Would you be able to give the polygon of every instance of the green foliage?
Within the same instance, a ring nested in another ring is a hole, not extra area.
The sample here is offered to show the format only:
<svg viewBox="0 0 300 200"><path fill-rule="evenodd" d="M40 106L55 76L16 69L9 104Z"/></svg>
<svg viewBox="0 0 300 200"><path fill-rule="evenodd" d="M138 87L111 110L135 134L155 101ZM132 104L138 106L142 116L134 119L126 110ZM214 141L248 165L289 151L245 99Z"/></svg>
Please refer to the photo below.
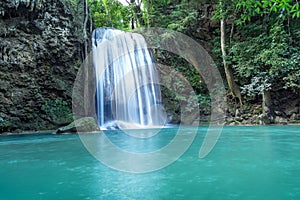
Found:
<svg viewBox="0 0 300 200"><path fill-rule="evenodd" d="M4 119L0 117L0 133L3 132L8 131L10 125L11 125L9 121L5 120Z"/></svg>
<svg viewBox="0 0 300 200"><path fill-rule="evenodd" d="M183 1L177 3L173 1L163 0L148 0L142 2L146 2L147 18L147 26L166 28L174 30L185 33L188 33L190 29L196 28L199 18L198 7L199 1Z"/></svg>
<svg viewBox="0 0 300 200"><path fill-rule="evenodd" d="M169 22L167 26L167 28L177 31L181 32L185 32L189 31L189 28L191 28L197 25L198 13L198 11L187 4L186 3L184 4L179 4L174 6L174 10L170 13L168 20Z"/></svg>
<svg viewBox="0 0 300 200"><path fill-rule="evenodd" d="M183 58L166 51L160 50L162 51L157 52L156 54L156 58L159 62L169 66L171 66L177 71L181 73L192 87L196 93L197 94L205 94L207 93L207 89L203 86L204 84L201 79L201 77L198 71L189 63Z"/></svg>
<svg viewBox="0 0 300 200"><path fill-rule="evenodd" d="M170 5L170 1L168 0L145 0L144 2L143 0L144 6L144 10L148 13L144 13L144 15L143 15L146 20L146 25L148 26L155 27L159 27L166 28L167 24L169 24L168 22L168 18L166 14L168 6Z"/></svg>
<svg viewBox="0 0 300 200"><path fill-rule="evenodd" d="M300 52L299 54L300 49L300 47L297 52L294 52L289 60L288 67L286 70L286 75L287 76L283 77L283 82L284 80L286 84L285 84L284 88L291 88L293 89L300 88Z"/></svg>
<svg viewBox="0 0 300 200"><path fill-rule="evenodd" d="M56 123L62 123L69 122L73 120L71 109L68 103L60 98L56 98L55 100L49 100L45 102L41 109L42 109L50 120Z"/></svg>
<svg viewBox="0 0 300 200"><path fill-rule="evenodd" d="M218 0L216 3L216 9L213 16L212 20L218 20L225 19L229 17L234 18L236 14L236 7L235 7L237 0Z"/></svg>
<svg viewBox="0 0 300 200"><path fill-rule="evenodd" d="M235 77L242 86L243 92L249 95L262 94L262 91L279 88L290 88L294 89L299 88L300 84L299 77L299 63L299 31L300 29L298 20L293 18L300 18L299 2L294 0L237 0L218 0L217 8L214 17L215 20L226 19L233 19L239 25L237 31L240 35L234 40L227 44L228 55L226 59L228 64L234 69ZM214 51L215 55L221 55L219 39L214 41L215 46ZM219 62L221 64L221 57L218 56Z"/></svg>
<svg viewBox="0 0 300 200"><path fill-rule="evenodd" d="M253 17L268 17L273 16L278 19L282 19L284 20L290 18L300 18L300 13L299 4L298 0L218 0L217 8L213 19L217 20L229 18L237 20L235 21L240 25L246 22L250 22Z"/></svg>
<svg viewBox="0 0 300 200"><path fill-rule="evenodd" d="M296 0L247 0L244 0L240 1L235 1L236 8L241 14L241 15L238 21L239 24L246 22L251 20L251 17L258 16L272 15L273 14L279 18L285 19L289 17L296 18L300 18L300 15L299 2Z"/></svg>
<svg viewBox="0 0 300 200"><path fill-rule="evenodd" d="M216 20L225 19L226 22L233 23L238 26L233 29L235 34L231 35L231 40L227 40L227 62L228 66L233 68L236 81L241 87L244 93L251 96L259 94L266 90L272 90L278 88L285 88L296 89L300 88L300 22L299 24L300 15L299 4L297 0L216 0L212 1L198 0L142 0L142 5L140 8L135 2L126 7L116 0L89 0L89 6L90 16L93 20L95 27L113 27L124 30L130 30L133 22L137 28L141 26L150 27L157 27L166 28L181 32L191 36L199 27L199 22L201 18L199 8L201 3L215 3L217 7L213 18ZM200 106L210 104L210 100L206 89L201 80L201 78L195 69L182 58L162 51L156 51L156 56L159 62L173 67L185 76L196 92ZM222 69L221 73L225 73L222 66L222 54L220 50L220 37L213 41L214 47L214 53L217 59L217 65ZM171 35L162 35L168 39L177 40ZM186 100L181 96L177 96L176 100ZM226 37L231 32L227 29ZM77 0L69 0L76 4Z"/></svg>
<svg viewBox="0 0 300 200"><path fill-rule="evenodd" d="M266 74L267 73L263 72L253 77L252 78L250 84L246 84L243 86L242 87L242 92L247 94L249 96L253 96L257 94L262 95L264 91L270 90L272 85L269 78Z"/></svg>
<svg viewBox="0 0 300 200"><path fill-rule="evenodd" d="M197 93L197 97L199 104L199 108L202 112L207 113L209 113L210 112L211 100L209 95L207 94L203 94L199 93L198 95Z"/></svg>
<svg viewBox="0 0 300 200"><path fill-rule="evenodd" d="M293 37L287 33L287 31L283 24L279 22L270 27L270 32L266 32L262 26L256 26L261 28L259 28L254 32L252 28L252 35L239 38L239 40L235 41L229 49L229 54L228 59L231 62L236 74L237 78L243 86L243 92L249 95L262 94L263 91L282 87L289 88L299 88L299 74L300 66L299 53L300 48L293 44ZM249 25L244 25L249 28L243 30L251 30L253 24Z"/></svg>
<svg viewBox="0 0 300 200"><path fill-rule="evenodd" d="M92 18L95 26L98 27L112 27L123 30L129 30L130 28L130 20L133 14L132 7L122 5L119 1L115 0L89 0L89 6L91 18Z"/></svg>

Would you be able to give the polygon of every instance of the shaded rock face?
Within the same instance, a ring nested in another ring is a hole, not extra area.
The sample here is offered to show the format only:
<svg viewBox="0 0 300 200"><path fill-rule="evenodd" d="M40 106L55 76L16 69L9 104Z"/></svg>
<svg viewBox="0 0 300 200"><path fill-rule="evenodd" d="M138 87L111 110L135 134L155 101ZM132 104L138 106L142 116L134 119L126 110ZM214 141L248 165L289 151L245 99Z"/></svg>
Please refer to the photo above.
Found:
<svg viewBox="0 0 300 200"><path fill-rule="evenodd" d="M1 0L0 5L0 116L3 120L0 123L0 133L7 131L49 129L54 128L71 120L63 115L58 116L57 113L66 113L70 112L70 103L72 92L72 87L75 76L76 66L79 62L79 43L75 33L77 28L74 25L71 9L60 0ZM62 111L58 109L53 110L51 106L55 105L51 102L54 102L61 107Z"/></svg>
<svg viewBox="0 0 300 200"><path fill-rule="evenodd" d="M281 89L283 90L279 90L272 95L273 102L273 106L275 118L275 123L279 124L283 124L287 122L290 123L299 123L300 121L300 90L296 91L285 90Z"/></svg>

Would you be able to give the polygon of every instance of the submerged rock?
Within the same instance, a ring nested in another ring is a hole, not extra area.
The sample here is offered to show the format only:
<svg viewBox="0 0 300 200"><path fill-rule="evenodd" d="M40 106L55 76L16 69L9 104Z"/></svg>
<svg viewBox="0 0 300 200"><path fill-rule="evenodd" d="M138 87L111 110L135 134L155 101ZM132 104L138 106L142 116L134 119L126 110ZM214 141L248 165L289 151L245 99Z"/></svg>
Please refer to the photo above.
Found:
<svg viewBox="0 0 300 200"><path fill-rule="evenodd" d="M56 132L57 134L68 133L76 133L89 132L100 131L100 129L97 124L95 119L92 117L83 117L85 118L81 118L74 121L68 125L57 129Z"/></svg>

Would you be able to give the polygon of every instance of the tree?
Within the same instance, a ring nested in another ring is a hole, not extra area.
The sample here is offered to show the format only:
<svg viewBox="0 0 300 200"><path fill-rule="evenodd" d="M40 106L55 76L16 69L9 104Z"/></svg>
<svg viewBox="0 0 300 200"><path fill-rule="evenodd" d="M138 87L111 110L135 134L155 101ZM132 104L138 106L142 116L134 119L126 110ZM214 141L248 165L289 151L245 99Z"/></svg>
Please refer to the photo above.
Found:
<svg viewBox="0 0 300 200"><path fill-rule="evenodd" d="M292 84L298 81L295 77L288 75L288 73L299 74L299 69L300 63L299 59L295 59L300 46L293 41L297 38L291 30L300 31L299 26L295 26L298 22L296 18L300 18L299 4L297 1L287 0L277 1L279 0L265 0L259 1L245 0L235 2L235 7L238 14L237 24L239 24L239 30L242 35L234 43L230 49L230 53L232 57L232 62L236 73L239 78L244 80L243 91L249 95L254 95L258 94L262 95L262 100L263 114L271 120L273 115L271 92L279 88L285 88L299 86L299 84Z"/></svg>
<svg viewBox="0 0 300 200"><path fill-rule="evenodd" d="M90 15L93 20L93 23L95 27L111 27L116 28L122 30L130 30L131 28L131 20L132 12L129 6L125 6L120 3L119 1L115 0L89 0Z"/></svg>
<svg viewBox="0 0 300 200"><path fill-rule="evenodd" d="M142 0L126 0L130 8L131 12L131 28L134 29L137 27L138 27L145 24L142 17L142 12L141 8L142 4Z"/></svg>
<svg viewBox="0 0 300 200"><path fill-rule="evenodd" d="M240 88L237 84L234 79L234 74L231 66L228 65L226 58L227 58L226 45L226 22L228 19L229 15L232 15L234 11L234 7L232 7L232 1L224 0L219 0L219 3L217 9L218 9L214 19L220 19L220 28L221 38L220 36L221 41L220 46L221 44L222 59L227 82L232 95L240 100L239 101L241 107L242 105L242 98Z"/></svg>
<svg viewBox="0 0 300 200"><path fill-rule="evenodd" d="M269 16L273 14L280 18L286 19L295 18L300 18L300 15L299 4L298 0L247 0L243 0L241 1L235 1L235 5L236 9L240 12L240 16L238 20L239 25L240 24L244 23L247 21L251 21L251 18L257 16L266 17L264 16Z"/></svg>

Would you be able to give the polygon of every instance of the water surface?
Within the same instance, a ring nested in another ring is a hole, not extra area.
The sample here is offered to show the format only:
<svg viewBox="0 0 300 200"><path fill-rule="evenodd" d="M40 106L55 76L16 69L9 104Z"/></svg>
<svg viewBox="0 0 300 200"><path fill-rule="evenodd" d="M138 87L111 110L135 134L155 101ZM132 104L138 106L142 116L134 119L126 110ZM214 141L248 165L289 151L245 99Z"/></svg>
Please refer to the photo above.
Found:
<svg viewBox="0 0 300 200"><path fill-rule="evenodd" d="M77 135L38 135L4 136L0 137L0 199L6 200L13 199L117 199L262 199L300 199L300 126L275 126L273 127L225 127L219 140L212 152L202 160L198 158L199 150L204 138L207 128L201 126L192 145L176 162L160 170L144 174L133 174L116 171L102 164L91 155L85 148ZM111 141L128 151L139 152L148 152L159 149L170 142L176 133L177 128L169 128L161 131L156 135L150 138L144 138L134 139L119 131L106 131L105 133Z"/></svg>

